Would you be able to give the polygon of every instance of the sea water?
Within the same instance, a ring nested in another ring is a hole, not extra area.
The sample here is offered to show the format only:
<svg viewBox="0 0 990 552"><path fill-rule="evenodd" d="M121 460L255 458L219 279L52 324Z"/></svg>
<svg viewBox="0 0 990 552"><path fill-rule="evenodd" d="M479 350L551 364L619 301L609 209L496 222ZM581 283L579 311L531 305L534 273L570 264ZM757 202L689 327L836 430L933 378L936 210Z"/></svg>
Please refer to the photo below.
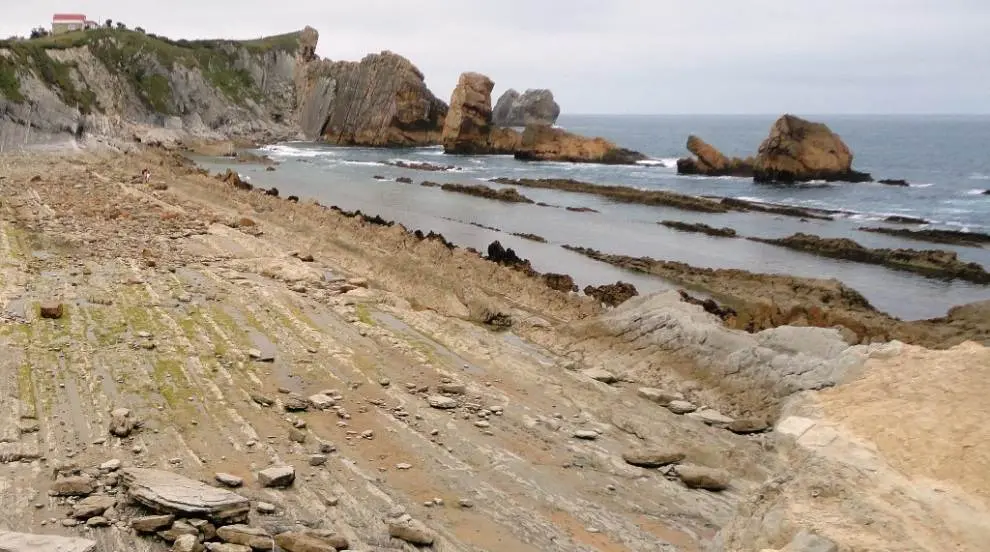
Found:
<svg viewBox="0 0 990 552"><path fill-rule="evenodd" d="M564 244L588 247L611 253L687 262L691 265L838 279L865 295L875 307L905 319L940 317L951 306L990 298L990 287L958 281L948 282L875 266L830 259L740 239L726 239L675 231L656 224L663 219L732 227L742 236L776 238L802 232L829 237L848 237L868 247L900 247L955 250L962 259L990 266L990 249L932 244L859 231L860 226L898 226L882 223L887 216L900 215L931 220L931 227L990 233L990 196L980 193L990 187L990 116L808 116L826 123L843 138L855 154L854 167L880 178L906 179L910 187L816 182L794 186L757 185L751 179L677 176L674 166L677 157L688 155L684 147L688 134L697 134L727 155L753 156L776 117L770 116L562 116L557 124L576 133L605 137L652 158L634 167L516 161L510 156L450 156L437 147L398 149L349 148L299 142L268 145L259 151L281 163L275 172L266 172L264 167L213 160L200 160L211 169L233 167L257 186L278 187L282 195L310 197L328 205L380 215L414 229L439 231L456 244L483 250L496 239L530 260L538 271L570 273L580 285L610 283L620 279L634 283L643 293L675 287L660 279L611 267L560 248ZM478 183L495 178L571 178L591 183L760 200L843 211L834 221L808 220L758 213L706 214L670 208L619 203L595 196L520 187L520 192L538 203L596 209L599 213L582 213L533 205L505 203L419 186L420 181ZM385 162L401 160L456 166L453 172L429 172L392 167ZM548 239L546 245L518 238L510 233L532 233ZM412 185L394 182L401 175L414 179ZM469 223L498 228L501 232L483 229Z"/></svg>

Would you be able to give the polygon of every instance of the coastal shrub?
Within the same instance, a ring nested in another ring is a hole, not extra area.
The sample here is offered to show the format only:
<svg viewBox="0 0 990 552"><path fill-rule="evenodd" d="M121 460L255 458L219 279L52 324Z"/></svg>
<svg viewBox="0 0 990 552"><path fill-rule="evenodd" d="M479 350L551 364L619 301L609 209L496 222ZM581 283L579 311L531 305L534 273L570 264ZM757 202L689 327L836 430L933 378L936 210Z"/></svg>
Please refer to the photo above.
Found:
<svg viewBox="0 0 990 552"><path fill-rule="evenodd" d="M24 98L19 89L18 69L29 71L38 77L48 88L57 93L65 104L76 107L84 114L91 113L96 104L96 94L85 86L77 86L73 79L72 74L76 66L74 63L57 61L49 56L45 48L39 46L32 41L19 41L9 45L10 57L5 59L0 72L7 75L0 78L6 84L0 84L6 95L8 91L13 94L9 98L15 101L23 101ZM12 90L16 81L17 91Z"/></svg>
<svg viewBox="0 0 990 552"><path fill-rule="evenodd" d="M25 99L20 90L20 81L17 74L17 67L12 61L5 57L0 56L0 95L15 103L22 103Z"/></svg>

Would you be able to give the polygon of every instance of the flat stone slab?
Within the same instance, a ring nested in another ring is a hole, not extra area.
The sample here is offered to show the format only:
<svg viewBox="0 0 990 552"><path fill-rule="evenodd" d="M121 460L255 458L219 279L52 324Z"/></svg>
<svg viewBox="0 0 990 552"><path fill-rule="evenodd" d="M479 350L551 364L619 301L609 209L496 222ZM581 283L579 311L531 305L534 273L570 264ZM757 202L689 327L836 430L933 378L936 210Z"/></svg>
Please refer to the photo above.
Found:
<svg viewBox="0 0 990 552"><path fill-rule="evenodd" d="M0 552L93 552L96 547L96 542L91 540L79 538L58 536L0 531Z"/></svg>
<svg viewBox="0 0 990 552"><path fill-rule="evenodd" d="M205 517L213 520L226 521L245 519L250 510L250 500L232 492L214 487L173 473L152 469L128 468L121 470L121 480L131 498L157 512L179 514L189 517Z"/></svg>

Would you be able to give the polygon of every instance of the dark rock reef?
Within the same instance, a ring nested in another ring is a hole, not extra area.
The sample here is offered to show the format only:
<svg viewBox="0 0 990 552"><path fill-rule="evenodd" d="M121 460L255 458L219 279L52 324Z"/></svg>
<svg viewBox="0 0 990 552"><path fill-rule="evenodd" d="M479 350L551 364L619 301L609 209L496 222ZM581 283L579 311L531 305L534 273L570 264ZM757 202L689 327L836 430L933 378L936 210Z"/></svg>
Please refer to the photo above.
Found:
<svg viewBox="0 0 990 552"><path fill-rule="evenodd" d="M982 284L990 284L990 274L979 264L960 261L954 251L934 250L890 249L875 249L867 248L850 239L844 238L824 238L810 234L798 233L788 237L779 239L747 238L753 241L775 245L826 257L884 266L890 268L917 273L928 277L946 279L959 279Z"/></svg>
<svg viewBox="0 0 990 552"><path fill-rule="evenodd" d="M885 218L885 222L903 224L929 224L929 222L925 219L913 217L896 215L892 215Z"/></svg>
<svg viewBox="0 0 990 552"><path fill-rule="evenodd" d="M388 165L406 169L436 172L440 172L457 170L457 167L450 165L440 165L424 162L408 162L401 160L396 161L386 161L385 164Z"/></svg>
<svg viewBox="0 0 990 552"><path fill-rule="evenodd" d="M609 284L598 286L586 286L583 291L587 295L594 298L607 306L614 307L619 305L627 301L633 297L639 295L637 290L634 285L626 282L619 281L614 284Z"/></svg>
<svg viewBox="0 0 990 552"><path fill-rule="evenodd" d="M695 156L677 160L677 169L679 174L692 175L753 177L753 159L728 158L715 148L698 137L691 134L687 141L686 147Z"/></svg>
<svg viewBox="0 0 990 552"><path fill-rule="evenodd" d="M541 243L547 243L547 240L541 236L535 234L527 233L512 233L512 235L525 239L536 242Z"/></svg>
<svg viewBox="0 0 990 552"><path fill-rule="evenodd" d="M964 232L952 230L932 229L914 230L877 227L860 227L859 230L867 232L885 234L924 242L977 247L990 243L990 235L984 233Z"/></svg>
<svg viewBox="0 0 990 552"><path fill-rule="evenodd" d="M737 233L734 229L727 227L717 228L701 223L687 223L679 221L665 220L657 223L659 224L679 231L701 233L712 236L719 237L736 237Z"/></svg>
<svg viewBox="0 0 990 552"><path fill-rule="evenodd" d="M908 187L909 183L905 180L901 179L881 179L877 181L880 184L892 186L903 187Z"/></svg>
<svg viewBox="0 0 990 552"><path fill-rule="evenodd" d="M496 125L506 127L524 127L532 124L545 125L554 125L560 113L560 108L554 99L553 93L546 89L529 89L521 94L513 89L508 89L498 100L493 111L493 121Z"/></svg>
<svg viewBox="0 0 990 552"><path fill-rule="evenodd" d="M784 115L775 122L768 137L760 146L754 164L754 180L761 183L790 183L816 180L858 182L872 181L871 175L852 170L853 154L845 143L824 124L811 122L792 115Z"/></svg>
<svg viewBox="0 0 990 552"><path fill-rule="evenodd" d="M718 317L724 321L736 318L738 314L734 309L720 305L713 298L702 299L692 296L685 290L678 290L681 300L687 303L701 306L705 311Z"/></svg>
<svg viewBox="0 0 990 552"><path fill-rule="evenodd" d="M475 196L493 200L516 203L524 203L531 204L535 202L521 194L514 188L508 187L499 189L495 189L482 185L469 185L446 183L440 186L441 190L452 192Z"/></svg>
<svg viewBox="0 0 990 552"><path fill-rule="evenodd" d="M717 213L726 212L730 210L717 201L666 191L645 191L630 187L597 185L569 179L519 179L497 178L492 182L541 189L550 189L571 192L591 194L626 203L667 206L690 211Z"/></svg>

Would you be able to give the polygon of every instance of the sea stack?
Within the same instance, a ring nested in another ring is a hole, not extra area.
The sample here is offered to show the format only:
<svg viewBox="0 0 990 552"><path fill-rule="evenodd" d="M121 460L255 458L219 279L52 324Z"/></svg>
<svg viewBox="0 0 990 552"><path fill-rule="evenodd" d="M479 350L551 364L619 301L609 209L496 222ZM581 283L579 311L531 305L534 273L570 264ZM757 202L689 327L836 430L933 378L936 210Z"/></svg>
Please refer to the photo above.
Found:
<svg viewBox="0 0 990 552"><path fill-rule="evenodd" d="M495 82L481 73L467 72L461 75L451 97L450 107L445 121L441 138L445 153L474 155L481 154L513 154L521 139L520 134L510 129L499 129L492 124L491 93Z"/></svg>
<svg viewBox="0 0 990 552"><path fill-rule="evenodd" d="M858 172L852 169L853 154L845 143L824 124L811 122L786 113L775 122L768 137L760 146L754 165L754 181L761 183L791 183L815 180L857 182L871 181L872 177L866 173Z"/></svg>
<svg viewBox="0 0 990 552"><path fill-rule="evenodd" d="M697 136L691 135L688 139L686 147L695 157L682 158L677 161L678 174L714 176L728 176L749 177L753 176L753 158L742 159L738 158L729 159L718 150Z"/></svg>
<svg viewBox="0 0 990 552"><path fill-rule="evenodd" d="M493 121L496 125L506 127L524 127L531 124L546 125L551 125L555 124L560 113L560 107L554 99L553 93L547 89L529 89L521 94L513 89L509 89L498 100L493 111Z"/></svg>

